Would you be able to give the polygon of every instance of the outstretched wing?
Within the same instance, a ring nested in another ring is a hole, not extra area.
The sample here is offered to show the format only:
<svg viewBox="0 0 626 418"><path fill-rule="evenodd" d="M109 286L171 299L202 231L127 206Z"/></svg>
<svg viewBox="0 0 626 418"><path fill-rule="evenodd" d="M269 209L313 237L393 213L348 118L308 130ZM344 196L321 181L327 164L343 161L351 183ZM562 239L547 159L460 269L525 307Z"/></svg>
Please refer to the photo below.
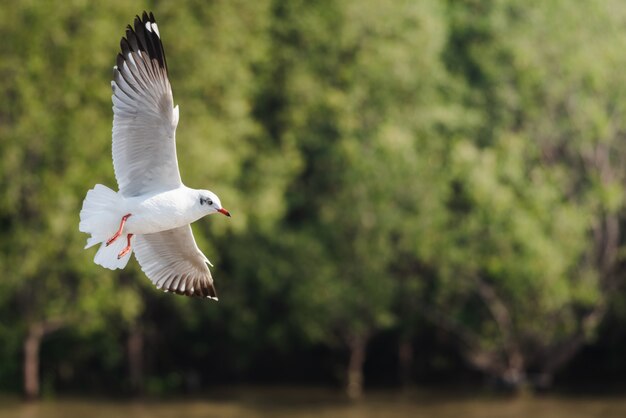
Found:
<svg viewBox="0 0 626 418"><path fill-rule="evenodd" d="M181 183L176 154L175 139L175 132L178 121L178 106L173 108L173 98L168 76L166 60L157 25L152 14L144 12L142 18L136 17L134 23L134 30L129 24L125 36L120 40L121 52L117 57L112 84L113 93L112 97L114 114L112 151L115 174L120 192L126 197L167 190L179 187Z"/></svg>
<svg viewBox="0 0 626 418"><path fill-rule="evenodd" d="M141 235L136 235L134 246L135 255L143 271L157 288L182 295L204 297L211 298L217 300L217 295L213 284L213 280L208 265L209 261L197 246L192 233L191 227L188 225L157 233Z"/></svg>

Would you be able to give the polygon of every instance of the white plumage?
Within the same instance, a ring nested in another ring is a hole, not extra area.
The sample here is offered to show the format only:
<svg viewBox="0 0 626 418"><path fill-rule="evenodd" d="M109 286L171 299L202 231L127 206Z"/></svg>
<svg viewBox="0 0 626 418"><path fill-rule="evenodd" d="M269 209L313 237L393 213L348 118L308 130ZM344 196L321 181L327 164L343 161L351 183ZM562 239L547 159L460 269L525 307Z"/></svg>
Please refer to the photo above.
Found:
<svg viewBox="0 0 626 418"><path fill-rule="evenodd" d="M112 152L114 169L119 188L118 192L98 184L87 193L80 215L79 230L90 234L86 248L101 244L94 259L95 263L110 269L125 268L133 250L142 270L159 289L185 295L217 298L209 268L210 262L197 247L189 224L206 215L218 212L230 216L214 193L207 190L197 190L186 187L181 180L176 156L175 133L179 117L178 106L174 107L172 92L167 73L167 64L157 25L152 14L144 12L141 18L136 16L133 27L129 25L120 43L121 51L117 58L112 84L113 118Z"/></svg>

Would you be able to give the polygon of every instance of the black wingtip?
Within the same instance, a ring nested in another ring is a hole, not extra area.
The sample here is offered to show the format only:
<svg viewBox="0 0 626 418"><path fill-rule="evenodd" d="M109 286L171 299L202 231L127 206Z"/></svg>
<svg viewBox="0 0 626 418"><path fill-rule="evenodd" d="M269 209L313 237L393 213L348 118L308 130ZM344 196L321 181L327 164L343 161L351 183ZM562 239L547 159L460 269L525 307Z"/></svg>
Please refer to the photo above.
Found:
<svg viewBox="0 0 626 418"><path fill-rule="evenodd" d="M148 12L144 10L141 16L136 15L132 25L127 25L126 30L126 36L121 39L120 44L120 48L122 52L123 59L127 56L129 52L145 52L151 60L156 60L161 68L165 69L166 74L168 70L164 50L159 34L154 30L152 30L151 25L156 25L156 21L152 12Z"/></svg>
<svg viewBox="0 0 626 418"><path fill-rule="evenodd" d="M124 58L121 53L118 53L116 60L116 67L117 71L120 71L120 68L122 68L124 62Z"/></svg>
<svg viewBox="0 0 626 418"><path fill-rule="evenodd" d="M209 295L206 297L216 301L218 300L217 293L215 288L212 283L209 287Z"/></svg>
<svg viewBox="0 0 626 418"><path fill-rule="evenodd" d="M119 55L117 56L122 55L122 59L124 59L124 55L125 57L132 49L128 41L125 37L121 37L120 44L121 54L117 54ZM118 62L118 66L120 66L119 61Z"/></svg>
<svg viewBox="0 0 626 418"><path fill-rule="evenodd" d="M217 294L215 288L212 283L210 285L193 288L188 288L182 291L179 287L162 288L163 291L169 293L173 293L177 295L185 296L194 298L209 299L216 301L218 301Z"/></svg>

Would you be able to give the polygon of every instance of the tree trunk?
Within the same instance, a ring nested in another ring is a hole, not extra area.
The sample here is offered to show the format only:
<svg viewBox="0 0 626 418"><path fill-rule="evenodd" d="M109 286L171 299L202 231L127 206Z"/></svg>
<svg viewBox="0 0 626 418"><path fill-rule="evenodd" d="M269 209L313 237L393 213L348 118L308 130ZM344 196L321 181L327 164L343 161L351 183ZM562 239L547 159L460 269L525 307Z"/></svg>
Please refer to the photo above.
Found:
<svg viewBox="0 0 626 418"><path fill-rule="evenodd" d="M45 335L53 332L62 326L62 321L43 321L30 324L24 343L24 354L23 373L24 395L29 400L38 398L40 393L39 364L39 356L41 344Z"/></svg>
<svg viewBox="0 0 626 418"><path fill-rule="evenodd" d="M128 362L131 387L132 391L137 394L141 394L143 389L143 349L144 343L143 334L140 327L136 324L131 327L127 342L128 356Z"/></svg>
<svg viewBox="0 0 626 418"><path fill-rule="evenodd" d="M511 347L508 353L508 364L502 376L504 382L516 391L518 391L526 386L527 382L525 361L524 357L519 348L516 345L515 347Z"/></svg>
<svg viewBox="0 0 626 418"><path fill-rule="evenodd" d="M40 392L39 371L39 355L41 342L44 334L44 329L42 323L35 323L30 325L24 344L24 361L23 365L24 381L24 394L27 399L30 400L38 398Z"/></svg>
<svg viewBox="0 0 626 418"><path fill-rule="evenodd" d="M411 372L413 364L413 345L410 339L404 339L400 341L398 348L398 376L403 387L408 387L411 383Z"/></svg>
<svg viewBox="0 0 626 418"><path fill-rule="evenodd" d="M366 353L366 345L367 341L365 337L359 336L355 336L350 339L349 344L350 356L347 371L347 394L350 399L357 399L361 397L363 392L363 369Z"/></svg>

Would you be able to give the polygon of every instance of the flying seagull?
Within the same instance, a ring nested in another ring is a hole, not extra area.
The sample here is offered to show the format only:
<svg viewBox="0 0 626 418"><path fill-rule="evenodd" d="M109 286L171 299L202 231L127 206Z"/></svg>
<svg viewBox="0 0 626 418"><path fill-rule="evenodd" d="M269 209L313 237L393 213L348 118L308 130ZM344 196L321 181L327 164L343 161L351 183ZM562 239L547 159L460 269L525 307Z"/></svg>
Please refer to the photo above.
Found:
<svg viewBox="0 0 626 418"><path fill-rule="evenodd" d="M85 249L101 243L94 259L95 263L109 269L121 269L126 266L133 251L143 271L157 288L182 295L204 297L218 300L209 268L210 262L199 249L189 224L209 214L220 213L230 217L230 213L222 207L220 200L212 191L189 188L182 183L178 167L175 142L175 133L179 118L179 106L174 106L165 55L158 28L152 13L148 14L144 11L142 17L136 16L133 29L129 24L121 40L112 82L113 119L112 152L114 169L119 189L118 193L100 184L88 191L80 213L79 231L91 234Z"/></svg>

